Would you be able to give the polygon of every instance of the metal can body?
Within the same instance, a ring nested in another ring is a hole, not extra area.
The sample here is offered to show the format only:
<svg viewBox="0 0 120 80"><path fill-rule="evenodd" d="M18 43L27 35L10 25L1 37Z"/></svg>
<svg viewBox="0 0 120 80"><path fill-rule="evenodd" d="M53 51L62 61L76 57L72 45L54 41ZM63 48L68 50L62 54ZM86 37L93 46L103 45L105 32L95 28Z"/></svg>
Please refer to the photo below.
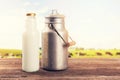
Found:
<svg viewBox="0 0 120 80"><path fill-rule="evenodd" d="M56 33L56 32L52 30L47 26L50 24L46 24L46 26L42 33L42 68L48 70L63 70L67 69L68 65L68 47L63 46L66 44L62 41L62 40ZM67 43L68 41L68 33L65 28L63 24L56 24L58 23L54 24L54 26L59 33L64 39Z"/></svg>

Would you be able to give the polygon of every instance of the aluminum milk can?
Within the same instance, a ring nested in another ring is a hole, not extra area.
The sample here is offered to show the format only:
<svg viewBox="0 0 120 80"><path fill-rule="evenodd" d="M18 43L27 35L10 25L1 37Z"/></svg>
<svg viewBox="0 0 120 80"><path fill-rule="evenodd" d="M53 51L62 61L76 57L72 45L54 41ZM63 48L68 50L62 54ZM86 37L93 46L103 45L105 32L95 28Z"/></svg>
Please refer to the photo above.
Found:
<svg viewBox="0 0 120 80"><path fill-rule="evenodd" d="M54 10L53 9L52 14L48 15L50 16L45 17L45 27L43 31L42 32L42 68L48 70L63 70L67 69L68 65L68 47L66 46L68 42L68 33L66 29L65 28L64 15L62 15L56 12L58 11Z"/></svg>

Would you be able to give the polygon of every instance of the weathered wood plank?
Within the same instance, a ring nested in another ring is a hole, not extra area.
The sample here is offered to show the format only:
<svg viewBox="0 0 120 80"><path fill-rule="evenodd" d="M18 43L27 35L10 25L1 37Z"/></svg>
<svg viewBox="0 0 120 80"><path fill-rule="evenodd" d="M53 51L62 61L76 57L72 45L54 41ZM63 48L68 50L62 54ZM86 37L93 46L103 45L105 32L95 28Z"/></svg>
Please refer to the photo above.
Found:
<svg viewBox="0 0 120 80"><path fill-rule="evenodd" d="M37 72L32 73L28 73L21 70L21 59L0 59L0 80L57 80L55 79L60 80L120 80L120 59L69 59L69 68L67 70L63 71L48 71L41 69Z"/></svg>

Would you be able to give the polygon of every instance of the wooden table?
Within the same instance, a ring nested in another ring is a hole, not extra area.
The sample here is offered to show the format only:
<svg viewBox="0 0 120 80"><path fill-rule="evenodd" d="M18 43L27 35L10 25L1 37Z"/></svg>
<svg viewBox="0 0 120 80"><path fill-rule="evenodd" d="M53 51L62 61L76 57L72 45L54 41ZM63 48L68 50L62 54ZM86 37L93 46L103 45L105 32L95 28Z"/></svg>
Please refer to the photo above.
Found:
<svg viewBox="0 0 120 80"><path fill-rule="evenodd" d="M40 69L38 72L31 73L23 72L21 69L21 59L0 59L0 80L120 80L120 59L69 59L69 68L67 70L63 71L48 71Z"/></svg>

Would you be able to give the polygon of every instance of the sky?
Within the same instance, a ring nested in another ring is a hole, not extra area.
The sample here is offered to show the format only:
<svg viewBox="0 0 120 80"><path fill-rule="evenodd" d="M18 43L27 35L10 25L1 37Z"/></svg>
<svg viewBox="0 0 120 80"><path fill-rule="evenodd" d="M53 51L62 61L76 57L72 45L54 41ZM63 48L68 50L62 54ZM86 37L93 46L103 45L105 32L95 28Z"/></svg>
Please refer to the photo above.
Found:
<svg viewBox="0 0 120 80"><path fill-rule="evenodd" d="M54 9L58 10L59 13L65 15L65 26L68 31L70 36L76 41L76 45L75 46L86 48L107 49L116 48L120 49L120 4L120 0L11 0L0 0L0 48L7 48L22 49L22 33L24 32L25 22L25 18L26 18L25 14L28 12L34 12L38 15L36 16L37 22L37 27L40 33L41 33L43 29L45 26L45 16L49 15L52 9ZM40 48L41 46L41 38L40 40Z"/></svg>

